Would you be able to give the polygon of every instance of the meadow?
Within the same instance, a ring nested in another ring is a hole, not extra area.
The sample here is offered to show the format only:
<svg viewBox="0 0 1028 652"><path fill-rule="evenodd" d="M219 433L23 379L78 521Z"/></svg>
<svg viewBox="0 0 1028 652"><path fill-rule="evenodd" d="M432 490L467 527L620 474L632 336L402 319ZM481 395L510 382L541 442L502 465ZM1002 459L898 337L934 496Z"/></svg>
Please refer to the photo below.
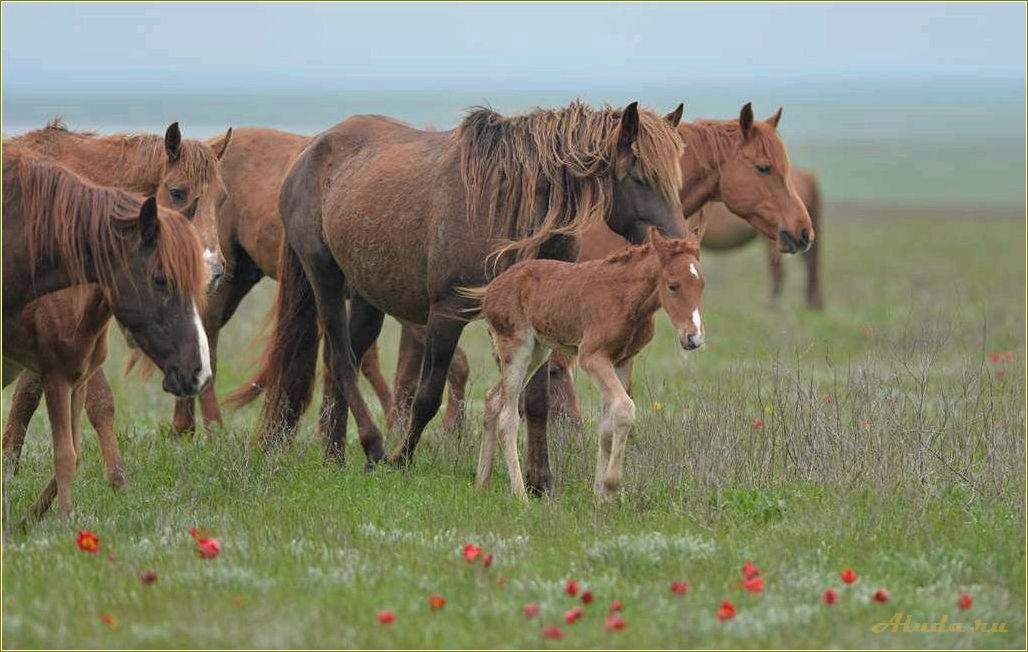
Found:
<svg viewBox="0 0 1028 652"><path fill-rule="evenodd" d="M829 204L823 229L826 311L803 308L801 265L789 260L782 303L770 306L764 243L735 253L704 254L706 347L681 361L668 319L658 316L658 336L635 365L635 395L640 419L626 453L626 490L617 504L597 504L590 495L598 404L596 394L581 374L577 380L587 424L582 432L559 427L550 434L554 495L522 506L510 494L503 463L485 491L472 486L485 392L497 376L484 327L474 323L462 340L472 368L467 425L452 433L433 422L410 469L365 471L352 424L345 467L324 463L310 416L290 449L267 456L250 446L256 408L229 414L225 430L176 439L167 434L172 402L156 379L123 378L124 341L115 331L107 369L118 400L118 431L130 482L118 491L104 485L93 429L87 428L71 518L50 515L24 532L11 531L3 549L3 648L302 647L727 647L1022 648L1025 642L1025 225L1023 208L935 209ZM275 285L265 281L222 334L218 386L222 393L246 380ZM52 470L47 420L41 409L32 425L19 473L5 482L11 518L19 519ZM906 616L914 623L996 623L995 632L903 632ZM199 559L189 529L197 527L222 542L215 559ZM748 559L759 567L765 584L759 595L740 588L741 568ZM393 369L398 327L389 320L381 341L385 368ZM101 540L96 556L76 549L78 530L92 530ZM624 630L603 627L612 600L623 601ZM493 555L492 565L464 561L466 543ZM590 605L564 591L571 577L596 597ZM719 621L715 611L727 599L737 607L734 619ZM567 625L563 614L580 604L582 619ZM561 627L560 640L542 637L548 624ZM854 568L858 579L847 586L838 574ZM963 592L974 598L970 610L956 607ZM429 607L432 593L446 597L443 609ZM839 592L834 606L822 602L829 587ZM384 626L376 616L387 609L396 621ZM537 616L523 615L526 603L539 603ZM885 604L871 599L879 588L889 592ZM676 580L688 584L684 595L670 590ZM148 569L157 572L155 583L139 579ZM900 613L899 628L880 628Z"/></svg>

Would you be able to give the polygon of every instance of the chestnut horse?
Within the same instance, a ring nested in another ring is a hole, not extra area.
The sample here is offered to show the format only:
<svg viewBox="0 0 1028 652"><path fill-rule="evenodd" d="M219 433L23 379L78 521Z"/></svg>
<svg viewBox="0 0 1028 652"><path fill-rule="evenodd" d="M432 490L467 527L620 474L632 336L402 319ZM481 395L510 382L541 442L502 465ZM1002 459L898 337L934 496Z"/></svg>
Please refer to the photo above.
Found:
<svg viewBox="0 0 1028 652"><path fill-rule="evenodd" d="M267 128L240 128L233 131L232 146L222 160L221 171L229 195L218 208L217 225L221 248L226 258L226 273L222 282L209 294L204 322L210 344L212 371L216 374L219 333L232 317L243 299L263 277L277 278L278 255L283 239L283 229L278 210L278 193L289 167L301 151L310 141L310 137ZM392 392L380 369L376 347L372 346L361 360L361 370L372 385L386 415L395 413ZM455 364L450 371L452 379L446 424L454 426L462 413L462 391L468 368L465 360L463 365ZM200 392L199 403L205 425L223 423L213 382ZM195 402L193 397L176 401L172 426L177 433L195 428ZM226 398L229 405L242 405L256 398L262 389L252 384ZM417 327L403 325L404 341L418 338ZM324 418L329 420L330 412L326 411Z"/></svg>
<svg viewBox="0 0 1028 652"><path fill-rule="evenodd" d="M10 384L24 368L40 372L38 343L17 325L27 306L42 295L78 284L97 283L113 314L143 350L165 372L164 389L176 395L195 394L211 378L207 342L198 314L207 282L202 245L192 225L180 213L159 209L154 198L144 200L124 191L94 185L65 168L13 144L5 144L3 156L3 304L4 312L3 383ZM62 514L70 513L72 479L79 456L80 412L83 406L82 375L74 379L48 374L45 388L54 444L55 476L32 510L42 514L55 494Z"/></svg>
<svg viewBox="0 0 1028 652"><path fill-rule="evenodd" d="M467 297L481 300L481 312L488 324L501 379L486 395L483 437L476 481L480 487L490 479L497 438L502 446L514 495L528 500L517 450L519 398L529 378L542 366L551 349L581 356L581 364L601 394L603 403L594 490L600 498L610 498L621 489L625 443L635 420L635 405L627 392L626 378L633 359L654 337L654 314L662 307L675 325L682 349L693 350L703 345L704 337L700 312L700 301L704 282L699 270L699 231L693 232L690 239L666 239L651 228L651 243L618 252L600 261L573 263L545 260L522 261L508 269L486 287L462 292Z"/></svg>
<svg viewBox="0 0 1028 652"><path fill-rule="evenodd" d="M479 285L515 260L539 256L574 259L577 235L588 225L602 220L634 242L644 238L648 224L678 235L681 141L670 122L632 104L625 109L592 109L577 101L566 107L508 118L486 109L472 110L455 131L429 133L381 116L354 116L314 138L294 163L282 187L279 204L286 236L280 259L276 327L256 377L268 383L257 438L265 447L290 438L310 399L320 333L325 333L327 366L332 377L337 417L329 427L328 453L342 457L347 407L354 413L365 454L372 463L385 457L382 438L357 388L354 365L378 335L385 312L411 323L426 324L425 354L405 440L389 461L399 466L408 463L423 430L440 405L444 382L459 338L467 322L461 311L469 302L454 291L457 286ZM352 292L350 315L338 309L348 287ZM682 107L668 118L677 125Z"/></svg>
<svg viewBox="0 0 1028 652"><path fill-rule="evenodd" d="M10 139L9 143L29 149L41 157L55 161L95 183L156 196L159 206L182 211L190 218L205 245L205 258L213 278L221 276L224 268L220 258L216 228L215 207L226 193L218 167L232 138L232 129L208 145L192 140L182 140L177 122L169 127L164 135L118 135L103 137L69 131L56 119L42 129ZM39 372L21 373L12 399L11 411L3 439L4 460L16 468L29 423L43 395L47 373L86 377L86 412L100 439L106 480L115 487L124 484L125 476L114 431L114 397L101 366L107 356L107 329L111 313L102 290L95 286L76 286L40 298L30 306L18 325L27 341L33 341Z"/></svg>

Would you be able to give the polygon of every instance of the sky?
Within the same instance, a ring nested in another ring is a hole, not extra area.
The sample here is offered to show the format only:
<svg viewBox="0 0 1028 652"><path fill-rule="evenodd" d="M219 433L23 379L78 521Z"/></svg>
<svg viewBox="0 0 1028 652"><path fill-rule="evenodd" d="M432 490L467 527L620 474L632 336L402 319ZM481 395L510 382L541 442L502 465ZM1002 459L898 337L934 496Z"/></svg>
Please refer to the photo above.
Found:
<svg viewBox="0 0 1028 652"><path fill-rule="evenodd" d="M833 78L986 77L1025 79L1025 4L720 4L617 3L469 4L248 4L122 3L105 4L3 4L2 73L4 91L107 90L190 90L274 87L367 87L371 88L472 87L562 88L570 84L608 86L668 84L683 80L719 82L815 77Z"/></svg>

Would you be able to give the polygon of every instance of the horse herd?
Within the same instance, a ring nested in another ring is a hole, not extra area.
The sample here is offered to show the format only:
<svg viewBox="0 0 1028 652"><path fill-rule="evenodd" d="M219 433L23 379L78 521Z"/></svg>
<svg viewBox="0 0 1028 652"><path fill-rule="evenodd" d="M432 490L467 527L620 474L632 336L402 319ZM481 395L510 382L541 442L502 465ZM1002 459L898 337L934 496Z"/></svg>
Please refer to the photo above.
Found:
<svg viewBox="0 0 1028 652"><path fill-rule="evenodd" d="M103 370L112 315L134 349L133 356L161 369L164 389L176 397L172 428L179 433L196 428L196 399L207 427L223 422L214 390L218 336L248 292L265 276L278 280L272 335L253 379L225 399L236 406L264 397L255 440L264 450L289 442L312 398L320 340L326 369L319 427L328 459L343 461L348 413L352 413L368 463L409 464L423 430L439 409L447 380L451 389L444 425L460 424L469 365L457 342L470 319L487 319L502 377L489 394L477 481L488 481L497 440L503 449L516 496L551 489L546 430L552 412L578 417L569 375L574 356L600 389L604 401L595 491L610 497L620 487L624 442L635 415L630 393L631 359L652 338L654 313L663 306L678 329L683 349L701 346L699 239L713 248L734 246L762 233L771 243L775 295L780 288L779 253L808 252L808 304L820 306L813 238L819 209L816 179L792 168L777 129L782 111L758 121L747 103L735 119L682 121L682 105L664 117L637 106L594 109L576 100L567 106L508 116L473 108L453 131L425 131L383 116L355 115L312 138L265 128L238 128L205 142L183 139L176 122L161 135L72 133L60 121L3 142L3 385L17 381L3 442L5 467L16 469L30 418L45 395L53 438L55 474L28 512L40 517L55 499L62 514L70 513L83 407L99 436L106 480L115 487L126 481L114 431L114 399ZM380 370L375 343L387 313L402 323L398 368L392 389ZM400 444L391 453L358 388L357 368L369 378ZM527 423L527 469L522 479L516 444L520 412Z"/></svg>

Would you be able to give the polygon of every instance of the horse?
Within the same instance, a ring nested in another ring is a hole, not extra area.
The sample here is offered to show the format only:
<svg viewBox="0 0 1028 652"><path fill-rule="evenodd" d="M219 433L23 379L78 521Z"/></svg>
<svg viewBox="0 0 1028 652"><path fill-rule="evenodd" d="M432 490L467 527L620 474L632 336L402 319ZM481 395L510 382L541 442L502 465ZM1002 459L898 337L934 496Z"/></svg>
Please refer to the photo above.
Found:
<svg viewBox="0 0 1028 652"><path fill-rule="evenodd" d="M201 241L185 216L159 207L153 197L145 199L118 189L97 186L54 162L42 159L20 146L7 144L3 153L3 351L5 387L25 368L40 372L38 355L46 353L17 324L28 305L41 296L73 285L98 283L109 308L143 351L164 371L164 390L178 396L195 394L211 379L208 350L198 311L208 282ZM61 514L70 514L72 480L79 456L80 412L83 406L82 374L47 375L44 386L54 443L55 475L34 506L33 513L42 514L56 495Z"/></svg>
<svg viewBox="0 0 1028 652"><path fill-rule="evenodd" d="M387 460L396 467L408 464L422 432L440 405L443 386L457 342L468 320L461 312L467 301L455 292L455 287L479 285L517 260L540 257L574 260L578 234L592 222L603 221L632 241L643 241L648 225L678 236L681 140L674 129L681 117L681 106L665 119L633 103L622 109L593 109L576 100L566 107L506 117L485 108L472 109L454 131L421 131L385 116L353 116L315 137L299 156L282 184L278 205L286 233L280 259L275 329L255 377L267 383L256 439L265 449L289 440L310 400L319 335L326 336L325 356L339 413L326 441L329 452L342 458L347 407L354 413L362 446L370 464L386 459L382 437L357 388L354 366L378 335L385 313L426 327L424 360L403 443ZM352 292L350 315L337 308L346 288Z"/></svg>
<svg viewBox="0 0 1028 652"><path fill-rule="evenodd" d="M751 103L741 106L738 119L683 122L676 128L686 147L679 160L682 182L678 193L682 209L677 221L681 230L685 216L695 214L709 201L720 201L767 238L781 253L796 253L810 248L815 240L814 228L806 207L793 186L788 153L777 130L782 114L781 107L767 120L755 120ZM526 476L532 491L543 492L549 489L551 481L546 448L546 426L549 416L549 382L555 381L557 398L568 404L568 391L573 396L570 364L552 365L538 371L526 387L524 405L528 431L528 465ZM583 232L583 246L587 246L592 232L612 232L601 224L593 224ZM396 386L414 386L417 381L411 376L402 377L397 375Z"/></svg>
<svg viewBox="0 0 1028 652"><path fill-rule="evenodd" d="M164 135L118 135L101 137L88 133L72 132L57 118L42 129L9 139L10 145L27 148L43 159L53 160L97 184L156 197L159 207L186 212L205 245L204 257L213 280L221 277L224 269L217 238L215 208L226 192L219 168L232 138L232 130L206 144L181 138L178 122L169 126ZM74 370L75 378L82 373L86 380L86 412L100 439L105 478L113 486L122 486L126 479L114 431L114 398L102 366L107 354L107 331L111 313L101 289L92 285L71 287L36 299L18 324L23 340L35 343L34 357L40 362L41 375L29 370L19 376L3 441L5 460L16 468L29 422L43 396L46 374Z"/></svg>
<svg viewBox="0 0 1028 652"><path fill-rule="evenodd" d="M242 300L263 277L277 278L278 253L283 239L283 229L278 210L278 193L290 165L310 141L311 137L268 128L236 128L233 133L231 148L221 160L221 171L228 193L217 212L217 231L221 249L226 260L224 280L209 293L203 320L210 345L212 372L216 374L218 335L235 313ZM385 413L396 420L393 393L381 370L376 346L371 346L361 361L361 370L374 389ZM462 364L454 364L451 370L450 398L445 421L448 427L454 427L462 416L463 388L467 373L466 359L461 351ZM199 403L205 425L223 423L213 381L200 392ZM181 433L195 429L195 399L176 400L173 418L173 431ZM262 384L250 385L226 397L227 404L236 408L258 397ZM420 339L417 327L404 324L400 356ZM331 410L324 410L322 421L327 423L331 418ZM212 140L208 144L215 147L220 141Z"/></svg>
<svg viewBox="0 0 1028 652"><path fill-rule="evenodd" d="M810 309L822 309L823 297L821 288L818 251L823 245L823 227L821 195L816 175L810 170L794 168L790 170L790 180L807 209L818 237L803 255L807 274L806 303ZM581 416L573 381L574 358L554 351L547 364L550 386L550 420L563 422L578 430L582 425ZM714 251L727 250L743 246L758 236L758 231L734 215L722 202L710 202L702 209L706 217L706 230L701 244L702 248ZM578 261L587 261L601 259L628 244L625 240L601 225L586 232L583 237ZM783 280L782 257L774 243L769 241L768 250L771 274L771 296L774 303L779 299Z"/></svg>
<svg viewBox="0 0 1028 652"><path fill-rule="evenodd" d="M600 261L574 263L546 260L524 260L506 270L485 287L463 290L463 295L481 302L481 314L487 322L501 378L486 395L483 437L475 483L482 487L491 476L497 438L503 450L514 495L528 501L517 449L519 398L529 378L543 365L551 349L581 357L581 365L599 391L603 401L594 489L599 498L613 497L621 488L625 444L637 410L627 391L627 376L633 359L654 337L654 314L663 307L677 329L681 348L692 351L704 345L700 307L704 281L698 268L701 223L683 239L665 239L652 227L650 243L617 252Z"/></svg>

